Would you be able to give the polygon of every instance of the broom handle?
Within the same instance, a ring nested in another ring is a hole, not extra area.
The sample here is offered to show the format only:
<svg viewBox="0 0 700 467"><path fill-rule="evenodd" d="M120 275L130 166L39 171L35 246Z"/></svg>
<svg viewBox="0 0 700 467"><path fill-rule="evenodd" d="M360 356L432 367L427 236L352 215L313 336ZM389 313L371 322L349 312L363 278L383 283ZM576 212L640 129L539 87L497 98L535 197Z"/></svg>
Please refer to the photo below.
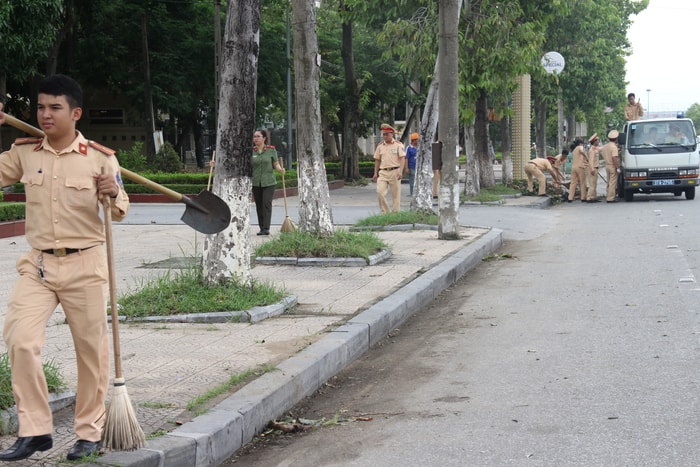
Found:
<svg viewBox="0 0 700 467"><path fill-rule="evenodd" d="M285 217L288 217L287 202L286 194L285 177L283 173L282 176L283 194L285 213Z"/></svg>
<svg viewBox="0 0 700 467"><path fill-rule="evenodd" d="M212 156L212 158L210 162L210 168L208 182L207 187L207 191L209 191L210 190L212 177L214 166L212 163L215 163L215 159L216 151L213 151Z"/></svg>
<svg viewBox="0 0 700 467"><path fill-rule="evenodd" d="M102 196L102 201L104 213L105 234L107 255L110 303L111 311L114 355L115 375L115 379L122 378L122 368L119 333L119 324L117 296L114 267L114 261L112 231L111 200L109 196ZM104 173L104 167L101 172Z"/></svg>

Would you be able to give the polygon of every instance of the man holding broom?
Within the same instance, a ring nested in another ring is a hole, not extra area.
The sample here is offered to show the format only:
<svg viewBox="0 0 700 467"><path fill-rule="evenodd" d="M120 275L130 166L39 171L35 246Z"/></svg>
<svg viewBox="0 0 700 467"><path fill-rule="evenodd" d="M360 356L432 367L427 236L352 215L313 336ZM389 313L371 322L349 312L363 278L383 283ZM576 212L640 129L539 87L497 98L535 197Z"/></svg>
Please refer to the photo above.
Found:
<svg viewBox="0 0 700 467"><path fill-rule="evenodd" d="M105 413L105 402L109 381L109 336L106 317L106 306L108 291L108 268L103 246L105 239L104 226L100 217L100 197L107 196L113 199L111 215L116 220L124 219L129 207L129 200L121 184L119 165L112 151L86 139L75 127L82 114L82 90L74 80L64 75L52 75L41 82L38 92L37 119L45 138L19 138L8 151L0 154L0 187L21 181L25 184L26 202L26 239L32 249L21 256L17 263L19 278L9 301L3 333L11 364L13 389L19 421L18 438L14 445L0 453L0 461L15 461L52 448L53 420L48 401L48 391L42 368L41 349L45 341L45 328L52 313L60 302L65 313L75 345L78 377L74 428L78 440L67 455L67 459L76 460L99 452ZM6 123L0 102L0 124Z"/></svg>

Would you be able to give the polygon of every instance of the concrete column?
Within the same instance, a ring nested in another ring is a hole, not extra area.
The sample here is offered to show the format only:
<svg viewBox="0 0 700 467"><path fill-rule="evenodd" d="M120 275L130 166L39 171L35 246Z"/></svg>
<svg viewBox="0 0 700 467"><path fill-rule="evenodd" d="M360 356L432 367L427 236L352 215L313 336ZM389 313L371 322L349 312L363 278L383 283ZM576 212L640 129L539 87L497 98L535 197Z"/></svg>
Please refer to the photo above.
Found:
<svg viewBox="0 0 700 467"><path fill-rule="evenodd" d="M526 178L524 170L524 166L530 159L530 148L531 142L530 135L531 91L531 79L530 75L527 74L516 77L516 81L518 85L513 94L513 105L514 115L512 129L513 133L512 142L513 180L521 180Z"/></svg>

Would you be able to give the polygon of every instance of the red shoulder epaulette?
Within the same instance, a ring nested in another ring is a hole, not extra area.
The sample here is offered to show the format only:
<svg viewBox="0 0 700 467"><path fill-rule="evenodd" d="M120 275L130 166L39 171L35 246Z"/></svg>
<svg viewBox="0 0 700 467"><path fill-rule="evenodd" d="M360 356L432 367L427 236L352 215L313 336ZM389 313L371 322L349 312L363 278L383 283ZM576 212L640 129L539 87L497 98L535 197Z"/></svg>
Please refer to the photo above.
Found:
<svg viewBox="0 0 700 467"><path fill-rule="evenodd" d="M113 156L116 152L116 151L93 141L89 141L89 146L99 151L108 156Z"/></svg>
<svg viewBox="0 0 700 467"><path fill-rule="evenodd" d="M43 142L43 138L31 137L24 137L22 138L17 138L14 142L15 145L36 144Z"/></svg>
<svg viewBox="0 0 700 467"><path fill-rule="evenodd" d="M276 149L276 147L271 145L267 145L269 146L266 146L266 148L271 149Z"/></svg>

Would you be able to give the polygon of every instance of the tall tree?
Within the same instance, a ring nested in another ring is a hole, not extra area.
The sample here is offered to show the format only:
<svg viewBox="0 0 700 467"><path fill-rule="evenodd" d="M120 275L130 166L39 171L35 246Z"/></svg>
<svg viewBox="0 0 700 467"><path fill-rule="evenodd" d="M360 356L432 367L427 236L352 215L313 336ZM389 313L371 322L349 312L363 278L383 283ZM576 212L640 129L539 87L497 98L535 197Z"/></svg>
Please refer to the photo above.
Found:
<svg viewBox="0 0 700 467"><path fill-rule="evenodd" d="M246 286L253 281L250 271L249 202L252 185L251 139L255 126L255 107L261 7L260 0L229 1L222 54L221 92L220 101L217 146L217 161L213 189L231 208L231 222L228 228L218 234L207 237L204 243L203 263L207 283L211 285L223 283L233 279Z"/></svg>
<svg viewBox="0 0 700 467"><path fill-rule="evenodd" d="M459 239L459 225L457 213L460 202L460 197L458 173L459 131L458 92L458 26L461 0L440 0L439 5L440 28L439 65L441 83L439 89L440 124L443 146L440 193L439 200L439 214L438 237L442 239Z"/></svg>
<svg viewBox="0 0 700 467"><path fill-rule="evenodd" d="M296 152L298 159L299 201L300 226L301 230L324 236L331 235L334 231L326 173L322 150L320 96L319 86L320 80L320 68L316 27L316 11L313 0L293 0L293 33L297 132L296 145Z"/></svg>

